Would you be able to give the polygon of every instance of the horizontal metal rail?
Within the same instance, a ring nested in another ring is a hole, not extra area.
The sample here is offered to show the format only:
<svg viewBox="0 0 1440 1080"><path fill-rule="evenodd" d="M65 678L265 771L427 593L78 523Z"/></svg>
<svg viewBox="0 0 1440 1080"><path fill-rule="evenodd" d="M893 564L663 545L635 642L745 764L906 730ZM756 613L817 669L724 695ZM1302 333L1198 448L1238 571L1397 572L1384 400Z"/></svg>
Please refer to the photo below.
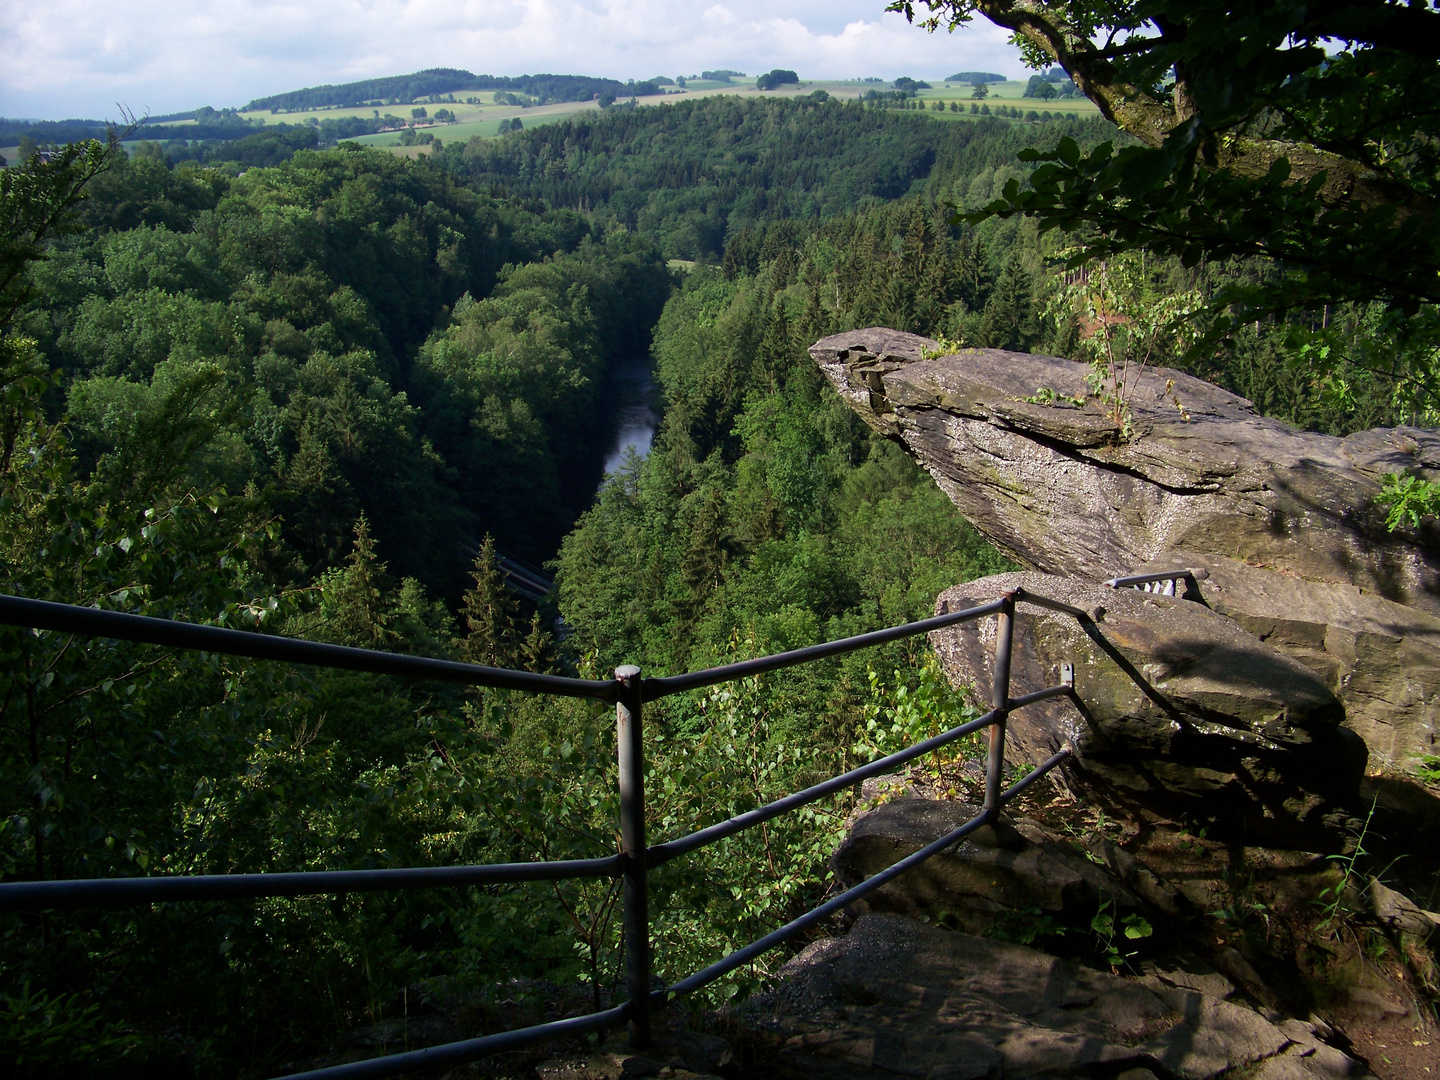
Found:
<svg viewBox="0 0 1440 1080"><path fill-rule="evenodd" d="M1195 584L1197 573L1194 569L1182 569L1174 571L1167 571L1118 577L1106 580L1102 584L1113 588L1134 587L1149 584L1182 580Z"/></svg>
<svg viewBox="0 0 1440 1080"><path fill-rule="evenodd" d="M0 883L0 911L38 910L81 907L109 908L181 901L205 901L278 896L328 895L368 891L436 888L518 882L620 876L625 859L620 854L594 859L523 863L336 871L167 876Z"/></svg>
<svg viewBox="0 0 1440 1080"><path fill-rule="evenodd" d="M1002 805L1017 796L1069 757L1074 753L1073 747L1067 745L1038 766L1023 778L1005 791L1000 798Z"/></svg>
<svg viewBox="0 0 1440 1080"><path fill-rule="evenodd" d="M1093 621L1092 616L1081 608L1032 593L1022 588L1013 591L1013 598L1016 603L1024 602L1040 607L1070 615L1082 621Z"/></svg>
<svg viewBox="0 0 1440 1080"><path fill-rule="evenodd" d="M619 692L614 680L585 680L342 646L10 596L0 594L0 623L67 633L110 638L183 649L404 677L571 697L592 698L613 704Z"/></svg>
<svg viewBox="0 0 1440 1080"><path fill-rule="evenodd" d="M749 828L789 811L854 785L869 777L892 771L905 763L988 726L994 722L998 714L993 711L977 719L865 765L768 804L674 840L650 847L647 852L647 866L653 867Z"/></svg>
<svg viewBox="0 0 1440 1080"><path fill-rule="evenodd" d="M1004 601L998 600L991 603L859 635L763 657L676 676L648 678L644 681L644 700L648 702L672 694L839 655L980 618L1001 611Z"/></svg>
<svg viewBox="0 0 1440 1080"><path fill-rule="evenodd" d="M984 811L979 815L943 837L789 923L657 994L664 1000L698 990L774 948L902 874L907 870L937 854L986 824L988 815Z"/></svg>
<svg viewBox="0 0 1440 1080"><path fill-rule="evenodd" d="M664 990L655 992L652 997L662 1001L698 990L774 948L939 853L990 822L991 812L983 811L963 825L782 927ZM1000 797L1001 806L1038 780L1069 756L1071 751L1067 748L1043 763Z"/></svg>
<svg viewBox="0 0 1440 1080"><path fill-rule="evenodd" d="M608 1010L502 1033L287 1075L278 1080L376 1080L422 1069L443 1069L567 1036L581 1035L618 1026L626 1021L631 1006L628 1001Z"/></svg>
<svg viewBox="0 0 1440 1080"><path fill-rule="evenodd" d="M1013 698L1008 701L1006 707L1007 712L1041 701L1062 696L1068 696L1073 694L1073 683L1067 682L1030 693L1017 698Z"/></svg>
<svg viewBox="0 0 1440 1080"><path fill-rule="evenodd" d="M1208 572L1202 569L1181 569L1183 570L1124 576L1110 579L1103 584L1117 589L1131 587L1137 588L1153 595L1163 595L1195 602L1205 603L1199 580L1208 578ZM1184 584L1183 593L1178 586L1179 582Z"/></svg>

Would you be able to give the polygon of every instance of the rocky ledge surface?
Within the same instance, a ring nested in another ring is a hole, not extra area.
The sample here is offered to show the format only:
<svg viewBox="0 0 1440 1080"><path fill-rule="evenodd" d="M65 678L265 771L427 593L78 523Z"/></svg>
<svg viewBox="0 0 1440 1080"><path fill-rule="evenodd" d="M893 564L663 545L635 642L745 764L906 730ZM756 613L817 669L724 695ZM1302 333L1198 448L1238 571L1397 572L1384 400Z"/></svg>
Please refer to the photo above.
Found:
<svg viewBox="0 0 1440 1080"><path fill-rule="evenodd" d="M1193 970L1152 970L1140 979L1107 974L1024 946L939 929L896 914L862 916L846 936L817 941L785 967L778 990L750 1007L752 1021L778 1048L772 1075L865 1080L916 1077L932 1080L975 1080L992 1077L1116 1077L1120 1080L1202 1080L1238 1073L1254 1080L1339 1080L1370 1075L1364 1065L1323 1041L1324 1028L1306 1021L1267 1016L1227 999L1235 988L1224 976L1198 963Z"/></svg>

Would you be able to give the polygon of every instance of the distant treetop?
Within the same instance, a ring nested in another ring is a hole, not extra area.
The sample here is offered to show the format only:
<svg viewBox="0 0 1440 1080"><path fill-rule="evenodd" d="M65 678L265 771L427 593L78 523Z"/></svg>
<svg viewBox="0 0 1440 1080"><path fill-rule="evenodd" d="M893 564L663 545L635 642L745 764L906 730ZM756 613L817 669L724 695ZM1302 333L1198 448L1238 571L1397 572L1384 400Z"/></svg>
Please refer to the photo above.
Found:
<svg viewBox="0 0 1440 1080"><path fill-rule="evenodd" d="M763 91L772 89L782 85L799 83L798 75L795 71L783 69L775 69L758 77L756 84L757 88Z"/></svg>
<svg viewBox="0 0 1440 1080"><path fill-rule="evenodd" d="M703 71L700 76L701 80L720 81L727 81L733 77L738 77L742 78L746 77L744 72L726 69L717 69L715 70Z"/></svg>
<svg viewBox="0 0 1440 1080"><path fill-rule="evenodd" d="M979 83L1004 82L1008 80L1006 76L990 72L960 72L945 78L949 82L958 82L970 84Z"/></svg>

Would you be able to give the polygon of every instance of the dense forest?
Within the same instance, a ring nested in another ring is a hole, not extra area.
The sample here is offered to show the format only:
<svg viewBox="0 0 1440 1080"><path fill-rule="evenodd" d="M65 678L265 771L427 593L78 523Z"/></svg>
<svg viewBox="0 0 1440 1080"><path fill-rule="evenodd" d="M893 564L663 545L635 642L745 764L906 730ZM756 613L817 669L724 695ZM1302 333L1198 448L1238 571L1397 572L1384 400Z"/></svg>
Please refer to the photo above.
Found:
<svg viewBox="0 0 1440 1080"><path fill-rule="evenodd" d="M1084 356L1088 344L1061 237L1015 219L958 224L949 205L979 206L1030 175L1020 149L1108 138L1100 122L948 121L824 100L722 100L611 112L406 161L352 144L325 151L286 145L249 170L168 158L158 144L113 160L90 182L69 233L51 240L4 289L0 552L8 593L374 648L597 676L626 661L656 675L818 641L928 614L938 589L1006 566L899 448L873 435L825 384L804 351L820 335L878 323L967 343ZM598 707L262 663L0 630L3 879L376 867L590 856L614 849L613 717ZM620 948L609 886L580 883L8 916L0 920L0 1059L77 1076L99 1057L105 1075L265 1076L325 1053L341 1032L399 1015L429 994L513 995L512 975L586 984L601 1001L616 989ZM913 642L669 700L649 713L653 833L659 840L740 810L965 713L921 642ZM818 895L845 804L840 800L665 866L652 901L658 974L679 976L752 939ZM1283 320L1257 323L1191 366L1303 425L1341 432L1395 416L1382 382L1355 379L1340 393L1282 358ZM600 482L611 371L649 355L665 408L653 451ZM1264 274L1250 265L1118 259L1105 287L1137 314ZM558 594L537 610L503 588L497 551L551 565ZM1146 347L1179 356L1184 333L1154 321ZM774 957L729 979L722 992L744 992L773 969ZM1364 310L1326 313L1363 332Z"/></svg>
<svg viewBox="0 0 1440 1080"><path fill-rule="evenodd" d="M922 115L896 115L830 99L822 92L807 100L709 99L579 118L547 126L520 139L451 144L443 152L448 169L472 183L544 200L551 205L574 207L641 232L661 245L668 258L719 260L728 238L744 227L776 221L818 221L847 211L935 189L948 176L978 172L979 162L1015 164L1014 153L1035 140L1033 128L1013 128L1006 122L935 124ZM1081 137L1097 142L1104 129L1094 126Z"/></svg>

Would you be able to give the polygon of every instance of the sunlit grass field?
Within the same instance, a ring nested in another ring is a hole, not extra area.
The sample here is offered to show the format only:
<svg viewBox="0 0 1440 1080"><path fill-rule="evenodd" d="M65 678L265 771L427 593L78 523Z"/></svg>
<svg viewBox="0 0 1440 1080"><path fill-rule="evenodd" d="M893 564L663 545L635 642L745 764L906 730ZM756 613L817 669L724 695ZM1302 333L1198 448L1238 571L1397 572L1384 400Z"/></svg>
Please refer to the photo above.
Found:
<svg viewBox="0 0 1440 1080"><path fill-rule="evenodd" d="M996 104L1016 107L1027 113L1032 110L1038 113L1073 114L1082 118L1099 115L1098 107L1088 99L1078 94L1067 98L1058 97L1047 101L1023 96L1028 80L987 84L988 96L977 103L972 97L973 86L963 84L931 80L932 89L921 91L917 97L928 104L938 100L947 105L945 114L929 111L934 118L970 116L969 106L973 103L989 105L993 109ZM951 113L947 107L953 101L962 105L963 113Z"/></svg>
<svg viewBox="0 0 1440 1080"><path fill-rule="evenodd" d="M545 111L539 108L493 110L490 117L451 124L436 125L419 129L446 143L453 141L468 141L471 137L493 138L498 136L501 119L520 118L524 128L529 129L572 116L588 107L588 111L595 111L594 103L581 103L582 107L565 110ZM365 145L401 149L411 149L400 146L400 131L389 131L359 137L349 140Z"/></svg>

